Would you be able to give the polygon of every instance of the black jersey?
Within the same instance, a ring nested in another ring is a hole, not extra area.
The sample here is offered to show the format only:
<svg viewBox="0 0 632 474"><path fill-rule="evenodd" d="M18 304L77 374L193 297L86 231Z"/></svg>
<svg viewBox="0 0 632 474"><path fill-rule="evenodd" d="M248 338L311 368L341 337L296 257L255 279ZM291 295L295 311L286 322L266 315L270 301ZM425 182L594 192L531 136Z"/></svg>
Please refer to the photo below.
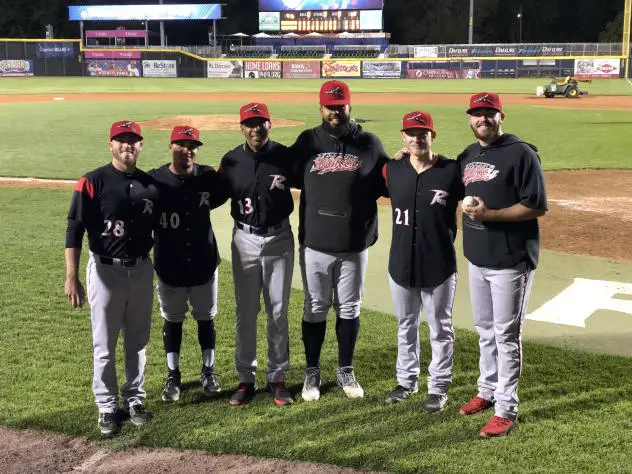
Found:
<svg viewBox="0 0 632 474"><path fill-rule="evenodd" d="M503 209L519 203L531 209L547 210L547 204L544 180L539 158L534 147L509 134L503 134L498 140L489 146L483 147L478 143L472 144L458 157L465 187L465 194L480 197L490 209ZM539 254L539 229L537 219L515 222L476 222L463 214L463 238L464 254L469 261L478 266L494 268L509 268L526 261L533 269L537 266Z"/></svg>
<svg viewBox="0 0 632 474"><path fill-rule="evenodd" d="M457 229L456 220L456 210L458 203L464 196L459 164L440 155L433 167L418 174L408 159L392 160L385 167L387 184L392 206L392 237L389 261L389 273L393 280L401 286L419 288L431 288L440 284L456 271L456 258L454 244Z"/></svg>
<svg viewBox="0 0 632 474"><path fill-rule="evenodd" d="M321 126L302 132L290 149L297 165L296 185L302 188L300 208L299 242L312 249L328 252L359 252L374 244L378 238L377 209L376 198L387 193L381 174L383 165L389 160L380 141L375 135L363 131L360 126L350 124L345 134L338 138L332 136Z"/></svg>
<svg viewBox="0 0 632 474"><path fill-rule="evenodd" d="M292 169L287 147L276 142L268 141L261 151L255 152L245 144L240 145L227 153L223 158L221 162L219 173L223 180L225 191L225 199L231 198L231 215L235 220L256 228L267 228L280 223L290 215L294 206L289 180Z"/></svg>
<svg viewBox="0 0 632 474"><path fill-rule="evenodd" d="M155 234L154 263L156 271L162 281L172 286L185 287L200 285L209 281L218 265L219 259L217 245L210 218L210 211L217 205L219 190L219 178L216 171L209 166L194 164L191 173L184 175L178 175L170 171L168 163L147 173L155 179L159 190L159 213Z"/></svg>
<svg viewBox="0 0 632 474"><path fill-rule="evenodd" d="M152 227L157 214L155 208L158 192L153 180L149 175L140 170L130 174L119 171L111 163L88 173L76 183L68 215L68 226L66 236L66 248L81 248L84 231L88 232L89 247L92 252L99 255L114 258L131 258L147 256L153 245Z"/></svg>

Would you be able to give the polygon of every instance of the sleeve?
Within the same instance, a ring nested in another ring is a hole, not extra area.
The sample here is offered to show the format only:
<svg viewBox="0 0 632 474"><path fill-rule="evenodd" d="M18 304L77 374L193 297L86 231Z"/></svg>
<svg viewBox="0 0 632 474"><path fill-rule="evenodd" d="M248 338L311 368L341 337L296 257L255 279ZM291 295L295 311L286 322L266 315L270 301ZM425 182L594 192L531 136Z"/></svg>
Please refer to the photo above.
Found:
<svg viewBox="0 0 632 474"><path fill-rule="evenodd" d="M75 185L67 218L68 220L65 242L65 248L81 248L83 236L86 229L89 225L90 216L94 215L93 211L95 203L95 190L93 182L88 178L83 176Z"/></svg>
<svg viewBox="0 0 632 474"><path fill-rule="evenodd" d="M390 197L390 193L388 191L388 184L387 165L389 163L385 163L382 167L382 169L381 174L384 180L384 184L386 189L386 195L383 197Z"/></svg>
<svg viewBox="0 0 632 474"><path fill-rule="evenodd" d="M374 139L377 158L374 175L375 177L374 185L375 193L375 199L382 197L389 197L386 179L386 164L390 161L390 157L387 155L381 142L376 136Z"/></svg>
<svg viewBox="0 0 632 474"><path fill-rule="evenodd" d="M458 202L459 201L463 200L465 195L465 188L463 182L462 175L462 171L459 161L455 162L453 183L454 187L453 192Z"/></svg>
<svg viewBox="0 0 632 474"><path fill-rule="evenodd" d="M515 172L516 174L515 179L518 187L519 203L531 209L540 209L547 210L547 199L543 172L541 166L539 157L535 151L529 147L525 148L519 164L516 168Z"/></svg>
<svg viewBox="0 0 632 474"><path fill-rule="evenodd" d="M210 194L209 204L211 209L214 209L224 204L229 199L229 191L227 179L222 174L221 164L219 170L217 171L212 168L204 172L203 176L204 180L204 187Z"/></svg>
<svg viewBox="0 0 632 474"><path fill-rule="evenodd" d="M288 178L291 186L302 190L303 185L305 165L309 158L310 154L308 144L308 131L303 131L297 138L294 144L289 147L288 151L290 166L289 174Z"/></svg>

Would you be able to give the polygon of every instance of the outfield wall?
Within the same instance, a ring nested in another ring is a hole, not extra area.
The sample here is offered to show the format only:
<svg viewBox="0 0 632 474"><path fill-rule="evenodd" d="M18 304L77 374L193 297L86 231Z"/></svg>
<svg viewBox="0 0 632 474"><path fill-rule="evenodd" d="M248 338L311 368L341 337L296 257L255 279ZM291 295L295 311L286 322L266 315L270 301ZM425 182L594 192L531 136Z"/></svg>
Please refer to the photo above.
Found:
<svg viewBox="0 0 632 474"><path fill-rule="evenodd" d="M349 78L416 79L455 79L544 77L574 75L585 78L621 78L625 76L625 61L621 57L589 56L577 57L544 55L528 57L438 57L365 59L325 59L223 58L219 59L205 58L179 50L135 49L94 49L82 50L79 40L0 40L0 77L14 76L88 76L101 77L124 76L148 77L245 78Z"/></svg>

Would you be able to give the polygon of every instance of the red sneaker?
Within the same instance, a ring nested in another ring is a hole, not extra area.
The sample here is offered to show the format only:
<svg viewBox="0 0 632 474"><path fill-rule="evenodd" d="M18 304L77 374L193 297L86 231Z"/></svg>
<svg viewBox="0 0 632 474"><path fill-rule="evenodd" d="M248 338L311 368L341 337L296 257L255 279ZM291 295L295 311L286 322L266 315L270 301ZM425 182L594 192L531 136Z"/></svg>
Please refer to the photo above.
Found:
<svg viewBox="0 0 632 474"><path fill-rule="evenodd" d="M512 420L497 416L493 416L489 422L483 427L479 433L481 437L499 437L506 436L515 424Z"/></svg>
<svg viewBox="0 0 632 474"><path fill-rule="evenodd" d="M463 405L461 407L459 413L462 415L470 415L478 413L484 410L493 406L493 402L489 401L478 396L476 396Z"/></svg>

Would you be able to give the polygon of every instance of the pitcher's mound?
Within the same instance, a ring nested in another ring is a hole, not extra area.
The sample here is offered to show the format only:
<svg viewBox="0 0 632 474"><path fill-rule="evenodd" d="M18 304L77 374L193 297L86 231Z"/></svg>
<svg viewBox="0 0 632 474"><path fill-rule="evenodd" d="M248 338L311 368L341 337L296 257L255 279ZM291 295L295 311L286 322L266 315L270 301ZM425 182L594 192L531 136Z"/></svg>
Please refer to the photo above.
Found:
<svg viewBox="0 0 632 474"><path fill-rule="evenodd" d="M178 125L188 125L201 130L225 130L240 131L239 119L239 115L194 115L192 116L183 116L167 117L140 122L140 125L145 128L159 130L169 130ZM284 127L301 126L306 125L302 122L273 118L272 121L273 127Z"/></svg>

